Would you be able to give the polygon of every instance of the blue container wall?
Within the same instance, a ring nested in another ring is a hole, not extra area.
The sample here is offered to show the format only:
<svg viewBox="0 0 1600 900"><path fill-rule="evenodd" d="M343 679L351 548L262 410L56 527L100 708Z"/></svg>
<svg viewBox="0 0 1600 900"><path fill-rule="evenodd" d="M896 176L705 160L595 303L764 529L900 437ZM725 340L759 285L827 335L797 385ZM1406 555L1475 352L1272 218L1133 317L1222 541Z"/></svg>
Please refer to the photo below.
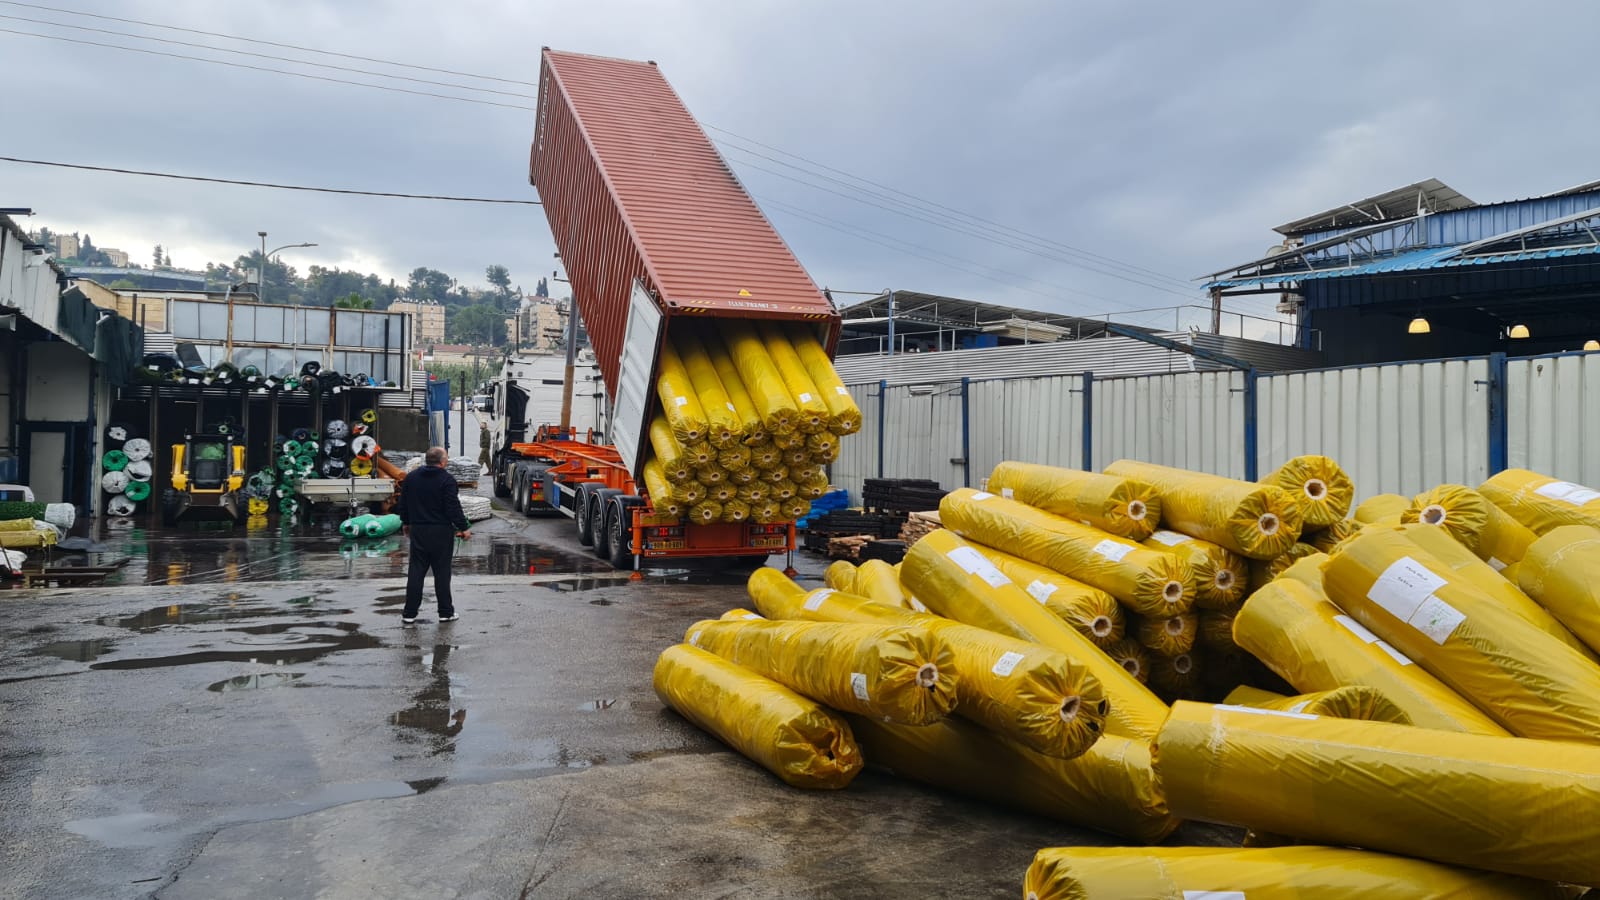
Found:
<svg viewBox="0 0 1600 900"><path fill-rule="evenodd" d="M1425 221L1425 246L1447 246L1471 242L1587 210L1600 207L1600 190L1551 198L1523 200L1434 214ZM1408 246L1419 246L1403 225L1393 230L1369 236L1369 240L1377 252L1394 251L1399 241L1405 240ZM1303 241L1309 244L1353 229L1338 229L1306 234ZM1314 260L1345 256L1347 248L1337 247L1310 255Z"/></svg>

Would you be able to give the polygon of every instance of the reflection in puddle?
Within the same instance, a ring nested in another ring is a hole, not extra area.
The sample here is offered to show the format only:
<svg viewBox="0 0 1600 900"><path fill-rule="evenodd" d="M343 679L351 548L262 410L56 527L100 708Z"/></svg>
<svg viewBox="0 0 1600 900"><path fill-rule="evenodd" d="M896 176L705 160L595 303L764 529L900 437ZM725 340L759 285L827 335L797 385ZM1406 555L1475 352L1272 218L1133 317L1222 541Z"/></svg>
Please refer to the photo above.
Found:
<svg viewBox="0 0 1600 900"><path fill-rule="evenodd" d="M617 699L601 699L588 702L579 706L578 709L582 711L598 711L609 710L617 703Z"/></svg>
<svg viewBox="0 0 1600 900"><path fill-rule="evenodd" d="M314 634L309 642L286 647L276 646L236 650L210 650L169 656L123 659L90 664L90 668L119 670L163 668L214 662L254 662L277 665L306 662L337 652L383 647L382 642L376 637L357 631L341 635Z"/></svg>
<svg viewBox="0 0 1600 900"><path fill-rule="evenodd" d="M116 642L108 639L52 642L33 651L33 655L47 655L70 661L87 662L112 651Z"/></svg>
<svg viewBox="0 0 1600 900"><path fill-rule="evenodd" d="M208 686L208 690L221 693L264 689L289 685L303 677L303 673L269 673L263 674L240 676L214 683Z"/></svg>
<svg viewBox="0 0 1600 900"><path fill-rule="evenodd" d="M391 724L413 732L423 732L431 735L431 755L454 752L453 738L461 732L466 723L467 711L464 707L452 708L451 679L448 670L449 655L457 646L448 644L434 644L431 654L422 655L421 664L431 675L428 684L414 695L410 706L395 713L390 718Z"/></svg>
<svg viewBox="0 0 1600 900"><path fill-rule="evenodd" d="M260 617L303 615L309 611L305 606L314 599L307 597L293 600L294 607L200 603L194 604L175 604L156 607L133 616L123 617L111 616L96 618L95 624L139 630L153 629L173 625L192 624ZM316 609L318 615L348 615L351 610Z"/></svg>

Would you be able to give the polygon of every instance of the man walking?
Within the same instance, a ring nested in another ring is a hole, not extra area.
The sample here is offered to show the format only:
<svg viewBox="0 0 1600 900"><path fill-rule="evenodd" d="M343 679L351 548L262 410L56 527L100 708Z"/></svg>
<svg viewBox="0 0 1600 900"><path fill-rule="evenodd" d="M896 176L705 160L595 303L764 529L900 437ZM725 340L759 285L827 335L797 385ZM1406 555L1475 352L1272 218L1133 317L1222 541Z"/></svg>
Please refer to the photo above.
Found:
<svg viewBox="0 0 1600 900"><path fill-rule="evenodd" d="M453 538L471 538L470 525L462 510L455 480L445 467L447 456L445 448L433 447L426 452L423 465L409 474L402 483L400 500L396 510L409 538L409 569L402 623L407 626L414 625L421 606L423 580L430 568L433 574L440 623L454 622L458 617L453 605L450 586Z"/></svg>

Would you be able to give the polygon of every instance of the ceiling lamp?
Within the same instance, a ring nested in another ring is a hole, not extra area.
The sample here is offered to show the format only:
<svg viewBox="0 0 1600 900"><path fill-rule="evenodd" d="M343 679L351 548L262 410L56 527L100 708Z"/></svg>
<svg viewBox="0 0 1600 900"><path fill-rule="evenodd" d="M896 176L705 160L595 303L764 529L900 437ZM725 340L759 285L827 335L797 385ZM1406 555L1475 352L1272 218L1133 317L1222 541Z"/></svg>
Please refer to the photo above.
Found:
<svg viewBox="0 0 1600 900"><path fill-rule="evenodd" d="M1586 341L1583 347L1583 351L1600 351L1600 340L1591 339Z"/></svg>
<svg viewBox="0 0 1600 900"><path fill-rule="evenodd" d="M1526 339L1530 337L1530 333L1528 327L1524 324L1518 323L1510 327L1508 334L1509 338L1514 339Z"/></svg>
<svg viewBox="0 0 1600 900"><path fill-rule="evenodd" d="M1407 334L1429 334L1431 331L1430 321L1419 315L1410 321L1407 330Z"/></svg>

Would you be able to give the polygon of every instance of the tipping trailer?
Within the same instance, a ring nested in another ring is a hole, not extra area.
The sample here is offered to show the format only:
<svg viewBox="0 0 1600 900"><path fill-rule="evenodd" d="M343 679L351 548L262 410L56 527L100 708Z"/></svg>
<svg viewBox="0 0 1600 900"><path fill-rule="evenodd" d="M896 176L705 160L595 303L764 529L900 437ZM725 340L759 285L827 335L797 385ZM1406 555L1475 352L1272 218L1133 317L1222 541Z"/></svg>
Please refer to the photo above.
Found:
<svg viewBox="0 0 1600 900"><path fill-rule="evenodd" d="M575 518L580 539L616 563L680 557L731 557L754 563L795 548L793 522L692 524L657 514L643 485L642 468L649 455L648 426L658 409L656 386L663 345L676 331L715 319L780 321L811 330L831 355L838 339L840 316L796 259L653 62L635 62L543 49L535 136L530 153L530 180L537 188L600 371L611 410L609 444L584 440L565 423L539 431L534 441L511 445L507 452L544 466L537 503Z"/></svg>
<svg viewBox="0 0 1600 900"><path fill-rule="evenodd" d="M564 404L568 411L568 430L585 436L592 432L604 439L605 401L599 370L589 350L575 352L571 393L565 394L565 357L553 354L535 354L508 357L491 385L488 433L491 472L496 496L510 500L514 510L532 515L553 510L533 495L542 495L542 481L548 460L529 457L515 447L533 442L541 426L559 424Z"/></svg>

